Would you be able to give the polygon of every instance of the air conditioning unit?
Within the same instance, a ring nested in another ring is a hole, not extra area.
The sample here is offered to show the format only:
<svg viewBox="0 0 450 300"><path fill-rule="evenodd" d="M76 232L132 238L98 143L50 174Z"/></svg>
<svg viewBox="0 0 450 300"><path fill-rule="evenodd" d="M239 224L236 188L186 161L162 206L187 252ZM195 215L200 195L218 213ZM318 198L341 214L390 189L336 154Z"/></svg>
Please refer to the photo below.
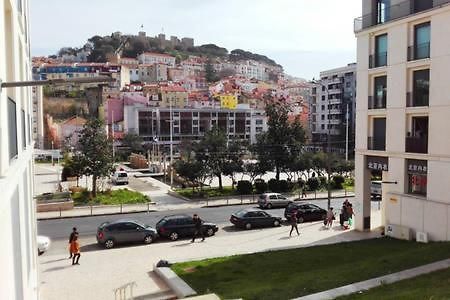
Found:
<svg viewBox="0 0 450 300"><path fill-rule="evenodd" d="M412 236L410 228L403 226L391 224L390 224L385 227L385 235L394 238L398 239L411 240Z"/></svg>
<svg viewBox="0 0 450 300"><path fill-rule="evenodd" d="M416 240L417 242L428 243L428 234L425 232L417 232L416 235Z"/></svg>

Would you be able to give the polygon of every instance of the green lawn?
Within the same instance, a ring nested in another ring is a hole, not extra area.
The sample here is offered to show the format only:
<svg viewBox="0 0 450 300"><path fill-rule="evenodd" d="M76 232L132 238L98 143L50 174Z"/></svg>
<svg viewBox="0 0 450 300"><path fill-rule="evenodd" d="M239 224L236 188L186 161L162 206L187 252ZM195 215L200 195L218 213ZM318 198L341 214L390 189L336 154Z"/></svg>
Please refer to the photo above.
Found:
<svg viewBox="0 0 450 300"><path fill-rule="evenodd" d="M190 188L180 189L176 189L176 192L181 195L185 197L193 199L196 198L204 198L205 196L209 197L228 196L237 195L237 193L236 189L233 190L231 186L224 186L222 191L218 188L203 188L201 191L197 189L194 191Z"/></svg>
<svg viewBox="0 0 450 300"><path fill-rule="evenodd" d="M150 202L149 197L145 195L138 192L129 190L125 188L126 189L113 190L106 192L97 193L97 197L93 199L89 199L89 192L85 191L81 192L77 192L72 195L74 202L75 206L89 205L92 204L109 205L128 204L145 203Z"/></svg>
<svg viewBox="0 0 450 300"><path fill-rule="evenodd" d="M171 268L200 294L213 292L226 299L234 298L255 299L289 299L325 290L418 266L449 257L450 249L450 243L435 243L423 244L386 238L377 239L312 247L228 257L176 264Z"/></svg>
<svg viewBox="0 0 450 300"><path fill-rule="evenodd" d="M448 269L427 274L411 279L401 281L393 284L385 285L360 293L338 298L341 300L345 300L362 299L367 300L374 299L372 300L387 299L397 300L424 299L431 299L435 300L442 299L450 299L450 268Z"/></svg>

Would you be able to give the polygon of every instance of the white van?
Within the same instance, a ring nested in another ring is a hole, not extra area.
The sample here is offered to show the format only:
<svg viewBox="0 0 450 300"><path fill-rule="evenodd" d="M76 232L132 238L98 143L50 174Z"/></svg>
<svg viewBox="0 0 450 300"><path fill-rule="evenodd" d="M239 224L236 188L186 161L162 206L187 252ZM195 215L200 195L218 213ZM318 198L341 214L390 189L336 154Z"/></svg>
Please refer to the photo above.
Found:
<svg viewBox="0 0 450 300"><path fill-rule="evenodd" d="M116 171L111 178L112 182L113 183L117 185L120 184L128 184L128 175L126 171Z"/></svg>
<svg viewBox="0 0 450 300"><path fill-rule="evenodd" d="M382 196L382 181L371 181L370 191L373 198L381 198Z"/></svg>

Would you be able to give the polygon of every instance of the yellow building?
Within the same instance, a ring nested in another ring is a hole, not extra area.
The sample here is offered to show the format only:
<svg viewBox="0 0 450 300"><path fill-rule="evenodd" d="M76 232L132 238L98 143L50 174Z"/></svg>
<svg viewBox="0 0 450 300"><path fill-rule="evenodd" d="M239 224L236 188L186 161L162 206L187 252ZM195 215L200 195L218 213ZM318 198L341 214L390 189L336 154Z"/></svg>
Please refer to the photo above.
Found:
<svg viewBox="0 0 450 300"><path fill-rule="evenodd" d="M221 108L234 109L236 108L238 101L236 96L234 95L218 95L221 104Z"/></svg>

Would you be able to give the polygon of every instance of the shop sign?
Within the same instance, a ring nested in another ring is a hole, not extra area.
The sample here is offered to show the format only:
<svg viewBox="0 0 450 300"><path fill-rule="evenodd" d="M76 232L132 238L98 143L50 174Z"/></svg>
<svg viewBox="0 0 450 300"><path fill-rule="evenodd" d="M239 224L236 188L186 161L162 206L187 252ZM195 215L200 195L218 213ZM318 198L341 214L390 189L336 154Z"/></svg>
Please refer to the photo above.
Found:
<svg viewBox="0 0 450 300"><path fill-rule="evenodd" d="M427 174L427 161L419 160L408 160L407 163L407 167L408 173L414 173L423 174Z"/></svg>
<svg viewBox="0 0 450 300"><path fill-rule="evenodd" d="M389 158L385 157L367 156L367 168L371 170L377 170L384 171L388 171L388 159Z"/></svg>

